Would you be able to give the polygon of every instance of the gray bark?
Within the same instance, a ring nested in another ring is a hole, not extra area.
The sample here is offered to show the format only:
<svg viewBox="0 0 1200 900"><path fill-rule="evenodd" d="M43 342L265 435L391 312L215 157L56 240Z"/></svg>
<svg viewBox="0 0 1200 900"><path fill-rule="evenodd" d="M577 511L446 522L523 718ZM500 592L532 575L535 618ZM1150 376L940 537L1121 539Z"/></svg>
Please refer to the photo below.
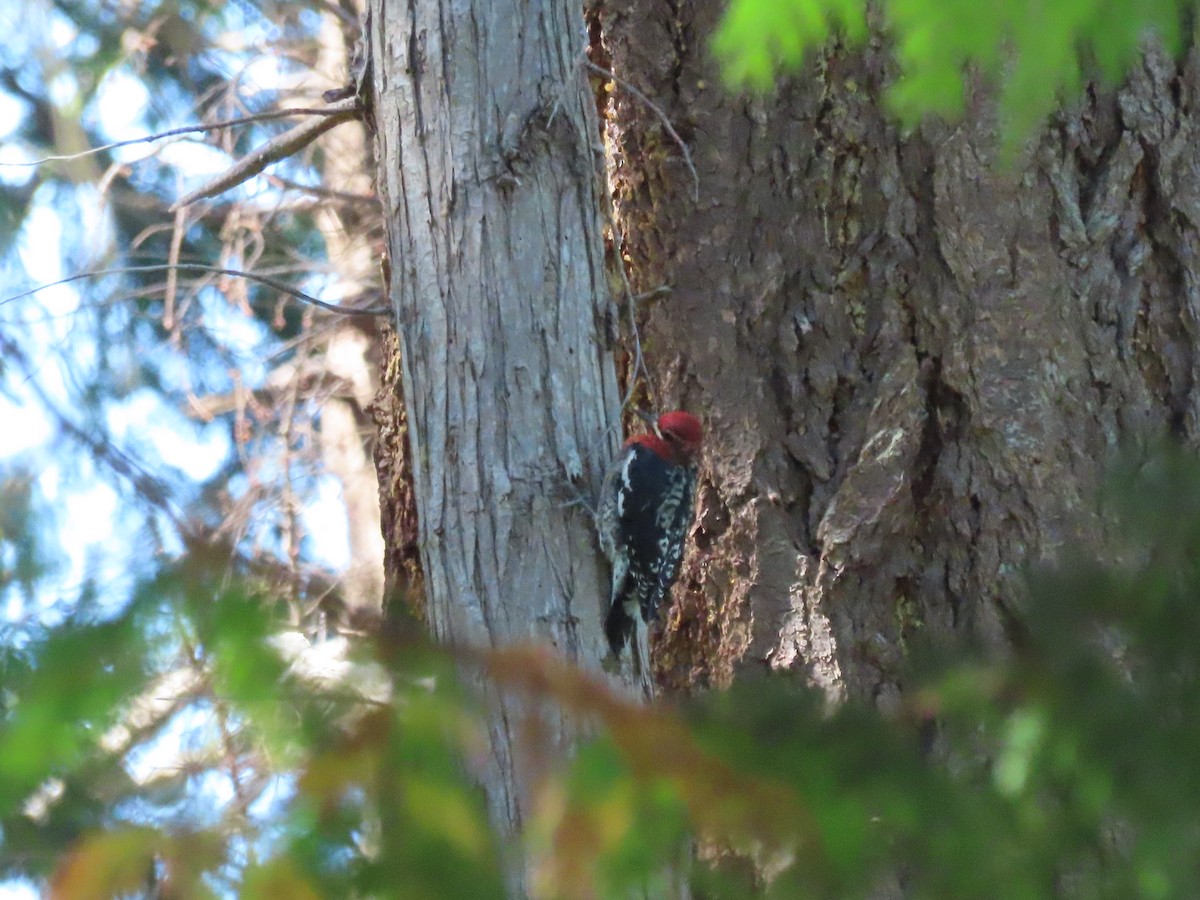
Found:
<svg viewBox="0 0 1200 900"><path fill-rule="evenodd" d="M380 190L384 209L403 375L429 624L437 640L486 647L527 641L550 646L573 661L597 668L603 652L601 615L608 589L589 517L580 507L565 505L574 490L593 495L613 447L618 399L611 356L599 339L598 321L607 304L598 206L595 112L579 64L583 29L577 6L563 0L522 3L463 2L387 3L375 0L371 38ZM482 777L493 817L506 831L520 828L534 777L518 753L518 734L529 710L486 683L478 685L489 703L491 752ZM560 719L548 723L548 732L568 744L576 731L571 722Z"/></svg>

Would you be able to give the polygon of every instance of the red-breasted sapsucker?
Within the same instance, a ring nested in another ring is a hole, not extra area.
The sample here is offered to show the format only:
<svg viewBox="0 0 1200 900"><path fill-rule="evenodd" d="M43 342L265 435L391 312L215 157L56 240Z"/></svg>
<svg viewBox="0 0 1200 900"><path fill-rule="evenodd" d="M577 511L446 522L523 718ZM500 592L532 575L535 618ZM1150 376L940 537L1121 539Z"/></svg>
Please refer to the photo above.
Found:
<svg viewBox="0 0 1200 900"><path fill-rule="evenodd" d="M614 656L619 656L636 627L636 615L647 625L654 620L679 572L686 539L693 521L697 465L703 434L701 423L695 416L682 410L663 413L653 421L651 432L630 437L605 478L597 514L600 546L612 565L611 605L605 623L606 635Z"/></svg>

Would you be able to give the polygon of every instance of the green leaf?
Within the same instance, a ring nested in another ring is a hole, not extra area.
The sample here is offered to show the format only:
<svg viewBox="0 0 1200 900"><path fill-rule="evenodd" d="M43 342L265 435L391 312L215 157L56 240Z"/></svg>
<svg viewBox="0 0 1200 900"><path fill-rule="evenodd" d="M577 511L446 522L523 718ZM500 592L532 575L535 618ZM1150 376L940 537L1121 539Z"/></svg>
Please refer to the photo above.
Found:
<svg viewBox="0 0 1200 900"><path fill-rule="evenodd" d="M978 3L967 0L887 0L882 7L900 72L886 90L889 107L906 125L914 125L925 115L957 116L962 112L965 74L972 68L999 92L1004 148L1009 154L1034 132L1058 104L1076 97L1086 79L1097 75L1112 83L1120 79L1141 52L1143 40L1153 33L1172 54L1182 53L1184 37L1182 23L1192 5L1176 0L1001 0L995 3ZM852 45L866 38L865 5L861 0L732 0L712 43L730 86L766 91L779 77L798 69L806 54L823 46L834 31Z"/></svg>

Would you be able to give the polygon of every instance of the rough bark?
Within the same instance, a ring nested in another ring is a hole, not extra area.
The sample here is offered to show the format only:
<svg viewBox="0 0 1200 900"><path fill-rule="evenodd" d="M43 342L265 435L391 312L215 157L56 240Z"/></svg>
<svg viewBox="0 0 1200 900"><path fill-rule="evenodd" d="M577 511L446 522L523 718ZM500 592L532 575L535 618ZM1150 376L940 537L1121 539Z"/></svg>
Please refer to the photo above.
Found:
<svg viewBox="0 0 1200 900"><path fill-rule="evenodd" d="M1200 148L1195 109L1200 72L1195 53L1181 67L1152 52L1117 94L1093 92L1054 121L1015 172L998 166L993 111L979 93L961 124L930 123L906 137L889 121L881 103L891 64L881 41L860 52L833 46L764 100L729 96L705 45L725 4L716 0L670 3L631 0L601 7L592 50L664 110L690 145L701 183L697 204L688 172L654 112L617 86L607 112L614 197L638 291L669 284L673 292L648 310L643 335L664 401L704 412L711 430L695 542L658 655L661 679L677 687L725 683L747 665L799 672L837 697L848 690L888 706L902 689L900 666L908 640L920 633L950 633L996 647L1005 645L1003 604L1014 597L1022 567L1054 556L1067 541L1097 539L1106 528L1091 502L1105 463L1122 443L1168 429L1192 442L1197 433L1196 340L1200 310Z"/></svg>
<svg viewBox="0 0 1200 900"><path fill-rule="evenodd" d="M408 437L408 420L404 403L399 344L395 331L389 326L384 331L381 342L380 385L370 410L377 429L375 463L380 489L379 501L382 531L385 543L384 574L385 618L396 622L406 618L425 619L424 590L412 470L412 452Z"/></svg>
<svg viewBox="0 0 1200 900"><path fill-rule="evenodd" d="M428 620L437 640L485 647L525 641L551 646L575 662L597 667L604 649L600 621L608 577L600 562L589 516L580 507L566 505L574 490L594 495L604 462L611 455L618 402L611 356L599 339L598 320L607 303L600 230L594 112L580 67L582 36L578 8L561 0L513 4L474 2L387 3L375 0L371 27L377 148L407 413ZM519 733L529 712L485 683L479 686L489 705L491 750L482 776L492 814L506 831L520 828L534 776L518 752ZM564 719L547 723L546 733L569 743L575 727Z"/></svg>

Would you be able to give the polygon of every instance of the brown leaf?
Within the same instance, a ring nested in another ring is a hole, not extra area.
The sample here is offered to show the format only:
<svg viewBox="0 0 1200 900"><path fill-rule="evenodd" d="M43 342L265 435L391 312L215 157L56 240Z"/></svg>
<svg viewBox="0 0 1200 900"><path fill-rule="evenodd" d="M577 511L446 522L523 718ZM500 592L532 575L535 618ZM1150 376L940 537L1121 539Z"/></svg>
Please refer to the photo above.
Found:
<svg viewBox="0 0 1200 900"><path fill-rule="evenodd" d="M162 834L151 829L130 827L86 836L61 864L51 880L50 900L105 900L116 895L134 892L145 886L151 873L154 860L162 845Z"/></svg>

